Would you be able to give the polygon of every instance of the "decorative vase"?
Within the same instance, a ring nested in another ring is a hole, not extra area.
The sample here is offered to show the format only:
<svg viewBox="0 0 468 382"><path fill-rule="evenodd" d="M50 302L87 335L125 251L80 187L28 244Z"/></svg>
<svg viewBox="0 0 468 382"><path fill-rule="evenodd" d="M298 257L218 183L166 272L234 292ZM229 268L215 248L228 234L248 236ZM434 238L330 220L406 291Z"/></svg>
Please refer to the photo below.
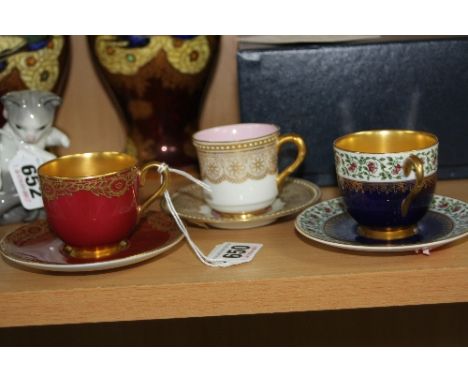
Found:
<svg viewBox="0 0 468 382"><path fill-rule="evenodd" d="M196 154L191 142L191 136L198 128L198 122L204 95L214 67L219 47L219 36L91 36L88 40L92 57L100 77L125 120L128 128L127 151L143 162L154 160L162 161L174 166L181 166L196 163Z"/></svg>
<svg viewBox="0 0 468 382"><path fill-rule="evenodd" d="M12 91L19 90L32 90L49 91L59 95L63 93L67 77L68 77L70 56L69 39L67 36L41 36L0 36L0 96ZM0 113L0 127L5 123L3 113ZM3 111L1 104L0 111Z"/></svg>

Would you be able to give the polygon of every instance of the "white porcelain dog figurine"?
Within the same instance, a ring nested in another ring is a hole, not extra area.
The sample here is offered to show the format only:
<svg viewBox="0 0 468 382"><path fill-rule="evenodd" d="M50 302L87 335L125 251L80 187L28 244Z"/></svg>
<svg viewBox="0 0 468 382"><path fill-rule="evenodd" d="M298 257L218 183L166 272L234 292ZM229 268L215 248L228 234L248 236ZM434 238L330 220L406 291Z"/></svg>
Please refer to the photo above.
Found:
<svg viewBox="0 0 468 382"><path fill-rule="evenodd" d="M40 210L27 211L23 208L9 172L9 162L20 149L30 152L43 162L55 158L55 155L44 149L49 146L59 146L68 147L70 142L67 136L52 125L54 120L56 108L61 104L61 98L50 92L25 90L9 92L0 99L4 106L3 115L7 121L0 131L0 170L1 174L0 203L0 224L14 223L34 220L40 215Z"/></svg>

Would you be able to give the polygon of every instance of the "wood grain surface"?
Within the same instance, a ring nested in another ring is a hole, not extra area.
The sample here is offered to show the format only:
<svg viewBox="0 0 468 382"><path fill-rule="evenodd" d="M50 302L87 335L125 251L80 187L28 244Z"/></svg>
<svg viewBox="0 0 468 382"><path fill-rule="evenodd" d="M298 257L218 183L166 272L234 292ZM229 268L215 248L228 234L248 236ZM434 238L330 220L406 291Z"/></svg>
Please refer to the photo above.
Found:
<svg viewBox="0 0 468 382"><path fill-rule="evenodd" d="M190 227L191 236L206 253L217 244L225 241L262 242L264 246L252 263L225 269L214 269L205 266L198 261L185 242L163 255L141 264L117 270L93 273L64 274L26 270L0 260L0 327L55 324L145 320L162 318L214 316L282 312L291 312L463 302L468 302L468 242L466 238L435 250L429 257L412 253L363 253L339 250L315 243L297 234L294 229L294 221L290 219L264 227L247 230L224 230ZM468 200L468 180L439 182L437 193ZM325 188L324 199L337 195L337 189ZM2 235L14 227L0 227Z"/></svg>

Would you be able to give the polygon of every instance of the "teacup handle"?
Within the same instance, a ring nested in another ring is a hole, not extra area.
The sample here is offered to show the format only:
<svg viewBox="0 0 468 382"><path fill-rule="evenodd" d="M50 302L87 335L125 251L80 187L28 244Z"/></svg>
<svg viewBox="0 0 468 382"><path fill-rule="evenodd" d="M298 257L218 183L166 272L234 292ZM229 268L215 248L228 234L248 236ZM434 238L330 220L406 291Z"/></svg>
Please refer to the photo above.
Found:
<svg viewBox="0 0 468 382"><path fill-rule="evenodd" d="M423 188L424 174L424 164L422 160L418 156L414 155L410 155L404 162L403 167L404 175L407 176L410 174L411 170L414 170L416 178L416 184L406 198L402 201L401 208L401 213L404 218L408 214L409 208L412 202L417 195Z"/></svg>
<svg viewBox="0 0 468 382"><path fill-rule="evenodd" d="M166 166L161 173L162 177L162 181L159 187L147 200L137 207L138 219L140 219L143 214L154 201L161 195L165 192L168 187L169 183L169 172L167 166ZM146 174L150 169L154 169L159 170L162 166L162 164L158 162L150 162L145 164L142 168L138 170L138 174L140 181L140 187L145 185L146 178Z"/></svg>
<svg viewBox="0 0 468 382"><path fill-rule="evenodd" d="M283 185L286 178L296 170L303 161L307 152L306 145L304 141L299 135L292 133L279 136L277 144L278 152L282 145L289 142L294 144L297 148L297 156L293 163L286 167L282 172L278 174L276 179L279 190Z"/></svg>

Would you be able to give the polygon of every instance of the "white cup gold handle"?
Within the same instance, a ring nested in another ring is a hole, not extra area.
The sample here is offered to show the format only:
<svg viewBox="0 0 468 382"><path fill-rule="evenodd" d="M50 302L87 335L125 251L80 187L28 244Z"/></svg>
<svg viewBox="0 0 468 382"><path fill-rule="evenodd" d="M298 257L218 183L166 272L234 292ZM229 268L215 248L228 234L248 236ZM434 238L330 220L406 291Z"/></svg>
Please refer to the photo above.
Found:
<svg viewBox="0 0 468 382"><path fill-rule="evenodd" d="M281 189L284 183L285 179L297 169L303 161L307 152L307 148L304 140L297 134L292 133L279 136L277 143L277 148L279 152L281 146L286 143L293 143L297 148L297 155L295 160L280 173L278 174L276 178L278 189Z"/></svg>

